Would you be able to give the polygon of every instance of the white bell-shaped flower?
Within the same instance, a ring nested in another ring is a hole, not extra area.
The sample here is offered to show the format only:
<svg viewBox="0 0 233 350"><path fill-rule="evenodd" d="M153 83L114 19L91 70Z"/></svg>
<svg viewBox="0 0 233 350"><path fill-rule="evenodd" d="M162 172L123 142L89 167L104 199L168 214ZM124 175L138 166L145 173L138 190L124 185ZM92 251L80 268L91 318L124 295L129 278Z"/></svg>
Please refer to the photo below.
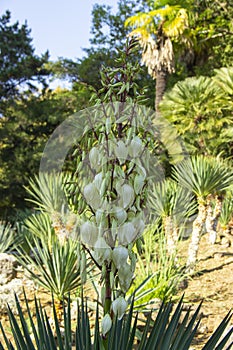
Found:
<svg viewBox="0 0 233 350"><path fill-rule="evenodd" d="M101 323L102 333L105 338L106 335L110 330L112 326L112 320L109 314L106 314L103 318Z"/></svg>
<svg viewBox="0 0 233 350"><path fill-rule="evenodd" d="M101 186L103 178L101 171L100 173L99 173L95 175L93 183L94 183L97 189L99 189Z"/></svg>
<svg viewBox="0 0 233 350"><path fill-rule="evenodd" d="M89 158L90 164L92 169L97 170L98 170L101 164L100 161L100 151L95 147L94 147L90 150L89 154Z"/></svg>
<svg viewBox="0 0 233 350"><path fill-rule="evenodd" d="M114 210L114 215L117 220L118 225L119 225L123 224L126 220L127 218L127 214L125 210L123 208L119 207L115 207Z"/></svg>
<svg viewBox="0 0 233 350"><path fill-rule="evenodd" d="M129 154L132 158L136 158L136 157L140 156L141 153L143 148L142 140L137 136L135 136L131 141L131 142L129 146Z"/></svg>
<svg viewBox="0 0 233 350"><path fill-rule="evenodd" d="M81 225L80 229L80 233L81 241L86 244L92 247L94 246L98 237L98 230L95 224L89 221L87 221Z"/></svg>
<svg viewBox="0 0 233 350"><path fill-rule="evenodd" d="M118 239L119 245L120 245L124 246L129 244L130 243L134 242L135 238L137 233L135 228L133 224L130 222L126 222L126 223L119 227L118 230Z"/></svg>
<svg viewBox="0 0 233 350"><path fill-rule="evenodd" d="M136 232L136 237L138 237L142 234L145 229L145 224L144 219L143 221L141 215L137 215L132 221L133 226L134 225Z"/></svg>
<svg viewBox="0 0 233 350"><path fill-rule="evenodd" d="M99 237L96 242L94 246L94 257L97 262L101 265L105 262L103 261L110 261L112 256L112 250L103 237Z"/></svg>
<svg viewBox="0 0 233 350"><path fill-rule="evenodd" d="M94 183L90 183L84 187L83 193L86 200L89 205L94 209L98 209L100 206L101 198L98 190Z"/></svg>
<svg viewBox="0 0 233 350"><path fill-rule="evenodd" d="M145 180L144 176L138 174L138 175L135 176L134 181L134 190L137 196L140 193L145 183L145 181L143 180Z"/></svg>
<svg viewBox="0 0 233 350"><path fill-rule="evenodd" d="M127 262L126 264L122 265L120 269L118 270L118 274L121 290L125 293L127 292L132 282L133 277L133 273L131 267Z"/></svg>
<svg viewBox="0 0 233 350"><path fill-rule="evenodd" d="M119 159L121 165L127 158L128 154L128 149L124 142L121 140L119 140L116 145L114 151L117 158Z"/></svg>
<svg viewBox="0 0 233 350"><path fill-rule="evenodd" d="M112 302L112 309L115 315L117 316L118 320L120 320L122 319L124 315L126 310L127 310L128 304L124 298L122 297L120 297L116 299Z"/></svg>
<svg viewBox="0 0 233 350"><path fill-rule="evenodd" d="M116 247L115 247L112 252L112 259L117 269L120 269L122 265L126 264L128 257L128 249L124 247L120 246Z"/></svg>
<svg viewBox="0 0 233 350"><path fill-rule="evenodd" d="M131 185L127 184L125 184L121 187L120 196L121 196L120 205L122 205L124 209L130 206L134 201L135 197L134 190Z"/></svg>

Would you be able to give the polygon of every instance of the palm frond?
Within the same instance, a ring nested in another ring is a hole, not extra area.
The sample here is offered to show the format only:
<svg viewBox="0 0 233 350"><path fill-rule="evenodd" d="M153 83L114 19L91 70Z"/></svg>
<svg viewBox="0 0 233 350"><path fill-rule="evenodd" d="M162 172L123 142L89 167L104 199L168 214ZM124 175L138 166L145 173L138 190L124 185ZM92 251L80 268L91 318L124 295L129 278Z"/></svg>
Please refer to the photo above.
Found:
<svg viewBox="0 0 233 350"><path fill-rule="evenodd" d="M0 221L0 253L4 253L7 252L10 248L13 249L17 243L16 240L16 236L15 231L9 223L5 223Z"/></svg>
<svg viewBox="0 0 233 350"><path fill-rule="evenodd" d="M64 187L69 178L68 174L60 173L61 174L49 173L41 173L39 176L35 176L35 179L30 179L29 183L29 187L25 188L32 198L26 199L35 204L38 208L43 210L49 213L54 212L62 212L67 206L67 200L65 196Z"/></svg>
<svg viewBox="0 0 233 350"><path fill-rule="evenodd" d="M215 69L215 75L213 78L213 79L216 83L227 95L232 96L233 94L233 67L223 67L219 69ZM229 103L231 103L231 101L229 98Z"/></svg>
<svg viewBox="0 0 233 350"><path fill-rule="evenodd" d="M160 217L172 216L175 221L180 224L186 220L189 216L193 215L196 209L196 203L195 199L193 195L189 190L182 187L176 182L170 179L163 180L163 182L153 185L150 194L149 200L151 207L151 211L155 216Z"/></svg>
<svg viewBox="0 0 233 350"><path fill-rule="evenodd" d="M26 254L23 249L18 248L19 254L17 258L20 263L28 272L35 282L45 289L47 291L54 294L57 299L61 300L69 294L81 287L80 260L80 250L79 243L68 239L65 244L61 245L58 240L54 238L52 247L52 251L45 240L40 240L36 237L33 237L32 242L28 241L28 244L31 250L31 254Z"/></svg>
<svg viewBox="0 0 233 350"><path fill-rule="evenodd" d="M182 186L195 194L199 199L203 199L205 200L207 196L211 194L220 193L227 189L231 185L233 178L233 172L228 164L219 159L204 156L200 155L201 156L193 156L183 161L179 164L174 167L173 172L173 176L176 181Z"/></svg>

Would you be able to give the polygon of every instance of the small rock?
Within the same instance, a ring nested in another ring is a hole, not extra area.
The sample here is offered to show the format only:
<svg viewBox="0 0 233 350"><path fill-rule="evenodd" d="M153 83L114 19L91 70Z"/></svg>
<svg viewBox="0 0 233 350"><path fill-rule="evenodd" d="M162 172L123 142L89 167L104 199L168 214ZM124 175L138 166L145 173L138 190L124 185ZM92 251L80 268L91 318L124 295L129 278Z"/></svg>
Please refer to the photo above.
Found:
<svg viewBox="0 0 233 350"><path fill-rule="evenodd" d="M13 279L16 277L16 268L18 263L17 262L16 258L12 255L5 253L0 253L0 285L3 285L8 283Z"/></svg>
<svg viewBox="0 0 233 350"><path fill-rule="evenodd" d="M16 313L17 311L15 303L15 293L18 297L23 291L23 283L21 279L19 279L15 278L8 283L4 285L0 286L0 313L6 313L8 309L7 304L9 305L13 313Z"/></svg>
<svg viewBox="0 0 233 350"><path fill-rule="evenodd" d="M230 242L228 238L224 237L221 239L221 245L225 247L226 248L228 248L230 246Z"/></svg>

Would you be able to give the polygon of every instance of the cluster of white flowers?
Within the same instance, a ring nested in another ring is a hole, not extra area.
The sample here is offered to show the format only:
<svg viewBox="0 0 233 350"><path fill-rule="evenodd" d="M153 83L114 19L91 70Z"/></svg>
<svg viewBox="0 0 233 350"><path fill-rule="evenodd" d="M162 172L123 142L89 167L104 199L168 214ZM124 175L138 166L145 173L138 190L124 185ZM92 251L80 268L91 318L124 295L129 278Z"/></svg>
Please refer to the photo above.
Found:
<svg viewBox="0 0 233 350"><path fill-rule="evenodd" d="M150 35L146 40L141 37L139 41L143 49L142 57L142 61L148 69L148 73L156 80L156 72L160 71L163 67L166 68L169 73L173 73L175 71L174 64L174 55L172 43L170 39L168 38L165 39L163 44L161 43L159 49L157 42Z"/></svg>

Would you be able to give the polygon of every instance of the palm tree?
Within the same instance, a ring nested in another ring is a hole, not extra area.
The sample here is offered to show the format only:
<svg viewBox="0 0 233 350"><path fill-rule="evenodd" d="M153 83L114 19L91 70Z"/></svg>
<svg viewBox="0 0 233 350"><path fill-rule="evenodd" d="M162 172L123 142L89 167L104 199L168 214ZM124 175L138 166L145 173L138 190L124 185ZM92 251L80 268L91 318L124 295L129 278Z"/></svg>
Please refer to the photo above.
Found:
<svg viewBox="0 0 233 350"><path fill-rule="evenodd" d="M229 192L227 192L226 196L223 201L222 205L222 209L221 214L219 218L220 230L220 235L224 237L230 241L232 245L233 239L233 235L232 237L231 231L233 223L233 194L231 189Z"/></svg>
<svg viewBox="0 0 233 350"><path fill-rule="evenodd" d="M173 41L181 41L181 36L188 27L188 14L186 9L176 3L175 5L169 5L167 1L158 1L154 2L154 9L146 13L139 13L127 19L125 24L134 28L130 35L139 37L139 42L142 48L142 61L148 68L149 73L156 81L156 95L155 106L156 112L159 112L159 105L165 90L168 75L174 72L174 60Z"/></svg>
<svg viewBox="0 0 233 350"><path fill-rule="evenodd" d="M167 179L162 182L156 184L151 188L150 198L151 214L162 220L162 224L166 241L166 248L169 255L172 256L176 252L176 248L178 240L184 227L187 218L195 212L196 206L193 194L189 191L182 187L176 182L170 179Z"/></svg>
<svg viewBox="0 0 233 350"><path fill-rule="evenodd" d="M172 89L165 94L160 105L160 111L163 117L167 118L170 122L174 123L180 135L182 135L189 151L195 153L198 149L198 153L216 155L225 147L225 143L230 141L232 133L227 136L227 132L230 126L233 122L233 118L232 113L229 113L229 100L224 90L220 88L214 80L208 77L201 76L197 78L193 77L177 83Z"/></svg>
<svg viewBox="0 0 233 350"><path fill-rule="evenodd" d="M218 220L221 214L222 208L222 200L223 196L219 194L216 194L215 197L211 196L208 199L207 203L208 209L207 208L206 227L206 231L209 236L209 240L211 244L215 244L217 237L217 228Z"/></svg>
<svg viewBox="0 0 233 350"><path fill-rule="evenodd" d="M193 272L197 258L197 254L202 231L205 225L208 207L208 201L211 196L217 193L220 193L227 189L231 184L233 179L233 171L231 169L218 159L206 157L202 155L197 156L193 156L190 158L183 161L174 167L173 176L180 185L192 192L196 195L198 204L198 213L196 218L193 223L193 227L191 240L188 251L188 256L186 265L189 272Z"/></svg>
<svg viewBox="0 0 233 350"><path fill-rule="evenodd" d="M70 210L69 203L66 192L66 186L71 180L70 175L62 173L61 174L45 173L40 173L40 175L35 177L35 179L30 179L29 184L31 186L27 188L27 192L29 193L31 198L27 199L37 206L41 213L44 224L46 220L45 216L49 217L56 236L62 245L70 236L74 236L77 228L78 215L75 214ZM35 228L39 225L35 222L41 219L37 214L34 218L32 217L28 220L33 223L29 226L34 228L34 234L35 232Z"/></svg>
<svg viewBox="0 0 233 350"><path fill-rule="evenodd" d="M229 97L229 102L231 105L232 107L233 88L233 67L223 67L219 69L216 69L215 71L215 75L213 78L213 79L216 83L230 98Z"/></svg>

